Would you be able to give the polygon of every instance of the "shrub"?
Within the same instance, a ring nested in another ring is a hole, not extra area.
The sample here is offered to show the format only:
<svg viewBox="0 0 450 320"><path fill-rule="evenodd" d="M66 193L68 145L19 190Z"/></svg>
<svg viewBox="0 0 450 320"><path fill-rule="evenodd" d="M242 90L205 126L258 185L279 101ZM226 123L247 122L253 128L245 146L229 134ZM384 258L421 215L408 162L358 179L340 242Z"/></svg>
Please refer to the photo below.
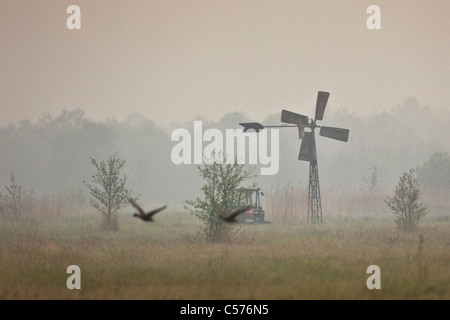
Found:
<svg viewBox="0 0 450 320"><path fill-rule="evenodd" d="M128 198L132 198L131 191L126 188L126 184L127 178L125 174L121 175L121 171L126 161L119 159L116 154L115 154L106 161L103 160L99 162L92 158L91 159L92 164L96 167L96 172L92 177L92 181L96 186L83 181L83 184L89 189L91 196L89 200L93 208L94 208L104 215L104 219L102 225L105 229L118 229L116 212L128 204Z"/></svg>
<svg viewBox="0 0 450 320"><path fill-rule="evenodd" d="M400 178L393 197L389 197L386 201L387 205L393 212L395 216L395 221L399 229L406 231L412 231L417 229L417 225L420 220L427 212L427 203L419 202L421 191L414 169L410 169L410 171L404 173Z"/></svg>
<svg viewBox="0 0 450 320"><path fill-rule="evenodd" d="M198 217L204 224L203 234L207 240L215 242L222 242L228 240L232 232L232 226L223 224L216 211L213 204L217 204L226 211L232 210L235 203L234 198L234 190L244 181L249 178L253 177L253 170L248 168L235 162L231 164L225 163L216 157L215 159L202 167L198 166L200 176L204 179L205 183L201 189L203 193L203 198L198 198L195 200L187 200L185 207L190 213Z"/></svg>

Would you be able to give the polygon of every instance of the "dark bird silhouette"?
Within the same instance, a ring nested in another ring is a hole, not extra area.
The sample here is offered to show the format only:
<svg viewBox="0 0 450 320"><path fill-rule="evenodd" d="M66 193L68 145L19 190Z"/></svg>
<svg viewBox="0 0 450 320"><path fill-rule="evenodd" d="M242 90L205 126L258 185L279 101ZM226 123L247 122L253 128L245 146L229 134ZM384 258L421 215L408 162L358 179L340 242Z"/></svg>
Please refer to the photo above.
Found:
<svg viewBox="0 0 450 320"><path fill-rule="evenodd" d="M157 209L155 209L146 213L133 199L129 198L128 200L133 207L138 211L138 213L134 213L133 217L137 217L143 220L149 222L147 221L153 222L153 215L165 209L167 207L165 206L161 207Z"/></svg>
<svg viewBox="0 0 450 320"><path fill-rule="evenodd" d="M218 213L220 218L225 221L229 223L233 223L237 222L237 216L242 213L246 211L250 208L250 206L246 206L239 208L231 213L227 213L214 202L213 201L213 205L215 209Z"/></svg>

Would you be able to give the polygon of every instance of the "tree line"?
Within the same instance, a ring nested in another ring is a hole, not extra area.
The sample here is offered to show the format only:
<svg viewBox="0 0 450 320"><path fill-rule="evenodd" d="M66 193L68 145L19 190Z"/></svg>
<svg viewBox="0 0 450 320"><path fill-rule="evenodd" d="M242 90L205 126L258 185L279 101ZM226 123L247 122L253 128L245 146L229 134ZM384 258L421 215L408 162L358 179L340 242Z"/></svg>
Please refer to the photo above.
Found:
<svg viewBox="0 0 450 320"><path fill-rule="evenodd" d="M9 185L11 174L15 176L15 182L37 195L60 192L65 189L77 192L86 188L82 182L93 175L92 159L104 159L115 153L127 162L125 170L130 188L142 195L140 200L151 203L162 202L181 206L186 199L193 199L201 193L202 182L194 165L176 165L171 162L170 155L174 143L170 140L171 130L177 127L191 128L193 120L167 128L139 115L135 114L120 122L114 119L95 121L87 118L81 109L65 110L55 117L44 113L35 123L27 119L0 127L0 186L2 194L6 193L4 187ZM347 144L318 136L316 140L321 188L341 192L393 190L401 174L411 168L416 168L419 181L425 186L449 190L450 184L450 161L447 152L450 148L446 133L450 122L450 113L446 110L438 110L421 104L414 98L409 98L387 112L361 116L344 109L328 110L323 125L350 128L350 137ZM264 190L276 185L308 186L308 163L297 160L300 143L295 130L280 129L280 167L277 176L258 176L253 180ZM207 120L205 126L222 129L239 127L238 123L252 121L244 113L230 112L216 122ZM263 124L280 124L280 114L273 114L262 120Z"/></svg>

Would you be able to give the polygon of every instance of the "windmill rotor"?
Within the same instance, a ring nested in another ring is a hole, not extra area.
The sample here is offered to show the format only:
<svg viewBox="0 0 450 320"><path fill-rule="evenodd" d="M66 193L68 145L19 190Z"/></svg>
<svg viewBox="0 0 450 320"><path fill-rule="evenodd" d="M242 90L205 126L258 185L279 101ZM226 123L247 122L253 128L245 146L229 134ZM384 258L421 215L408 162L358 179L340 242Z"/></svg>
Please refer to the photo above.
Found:
<svg viewBox="0 0 450 320"><path fill-rule="evenodd" d="M310 119L307 116L299 114L286 110L282 110L281 118L281 122L293 124L297 124L299 131L299 139L303 139L302 142L298 159L305 161L311 161L315 159L316 150L315 145L315 139L311 139L315 128L320 128L319 135L329 138L345 142L348 142L349 130L341 128L324 126L320 126L316 124L316 120L323 120L325 110L330 94L329 92L319 91L317 96L315 113L315 117ZM305 127L311 128L311 132L304 132Z"/></svg>

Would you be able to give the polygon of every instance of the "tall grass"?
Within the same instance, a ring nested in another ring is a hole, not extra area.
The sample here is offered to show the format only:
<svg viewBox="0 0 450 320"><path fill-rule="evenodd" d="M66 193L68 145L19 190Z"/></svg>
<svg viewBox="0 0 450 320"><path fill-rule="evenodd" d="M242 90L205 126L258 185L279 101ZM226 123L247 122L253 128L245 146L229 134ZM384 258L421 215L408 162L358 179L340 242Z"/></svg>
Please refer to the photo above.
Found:
<svg viewBox="0 0 450 320"><path fill-rule="evenodd" d="M24 221L0 220L0 299L423 299L450 299L450 275L449 266L450 222L437 222L420 228L418 233L399 232L389 219L381 222L333 223L317 226L274 223L262 225L242 225L238 234L228 243L186 242L184 235L193 234L201 228L201 224L184 213L167 212L156 218L154 223L144 223L124 211L119 217L119 230L103 232L99 224L100 217L94 215L53 217ZM381 267L382 290L376 292L365 288L366 268L373 263ZM66 289L65 282L68 276L64 270L73 263L81 267L82 290L77 291Z"/></svg>
<svg viewBox="0 0 450 320"><path fill-rule="evenodd" d="M376 190L373 191L363 190L356 192L338 192L325 189L321 189L321 201L324 220L352 221L356 219L369 220L386 219L393 218L393 214L386 205L385 201L389 195L389 190L382 191ZM267 219L277 223L300 224L306 224L307 220L308 204L308 189L288 186L279 186L279 185L267 191L263 201L263 206L266 212ZM429 204L429 211L428 218L450 221L450 190L425 188L423 191L423 200Z"/></svg>
<svg viewBox="0 0 450 320"><path fill-rule="evenodd" d="M114 231L104 231L101 227L101 215L79 207L67 197L49 197L38 201L32 216L21 221L0 217L0 299L417 299L450 299L450 250L450 221L426 217L418 231L407 233L397 230L390 214L376 219L358 218L360 214L377 215L361 204L370 200L363 194L348 198L324 194L323 204L324 216L331 215L322 226L307 225L304 203L298 200L307 196L304 190L278 188L277 193L266 192L264 205L272 224L241 225L238 232L230 242L217 244L199 241L185 241L189 236L194 235L202 228L201 222L187 212L167 210L157 215L153 223L146 223L131 216L134 210L126 208L118 215L119 229ZM382 290L369 290L365 285L367 279L366 268L373 264L381 267ZM69 290L66 286L66 268L73 264L81 266L81 290ZM343 217L352 208L355 215Z"/></svg>
<svg viewBox="0 0 450 320"><path fill-rule="evenodd" d="M278 185L267 192L266 192L262 204L266 214L266 220L269 220L274 223L291 224L301 224L306 223L307 211L307 202L308 190L306 189L287 186L282 187Z"/></svg>

